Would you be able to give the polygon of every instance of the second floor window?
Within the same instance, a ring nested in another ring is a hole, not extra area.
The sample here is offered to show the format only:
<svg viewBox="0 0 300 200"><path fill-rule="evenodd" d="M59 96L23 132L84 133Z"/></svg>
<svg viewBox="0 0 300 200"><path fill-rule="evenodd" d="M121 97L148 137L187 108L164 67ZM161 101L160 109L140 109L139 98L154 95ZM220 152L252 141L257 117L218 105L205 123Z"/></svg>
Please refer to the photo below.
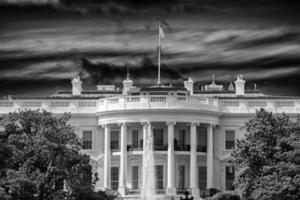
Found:
<svg viewBox="0 0 300 200"><path fill-rule="evenodd" d="M235 145L235 131L233 130L226 130L225 133L225 149L228 150L234 149Z"/></svg>
<svg viewBox="0 0 300 200"><path fill-rule="evenodd" d="M163 138L163 133L164 133L163 129L154 129L154 145L157 146L163 146L163 141L164 143Z"/></svg>
<svg viewBox="0 0 300 200"><path fill-rule="evenodd" d="M136 129L134 130L132 130L132 144L133 148L138 148L139 141L138 138L138 130Z"/></svg>
<svg viewBox="0 0 300 200"><path fill-rule="evenodd" d="M84 150L91 149L92 149L92 131L83 131L82 136L82 147Z"/></svg>
<svg viewBox="0 0 300 200"><path fill-rule="evenodd" d="M112 130L111 133L111 149L114 150L118 150L119 148L119 131L117 130Z"/></svg>
<svg viewBox="0 0 300 200"><path fill-rule="evenodd" d="M179 138L178 145L185 145L185 130L179 130Z"/></svg>

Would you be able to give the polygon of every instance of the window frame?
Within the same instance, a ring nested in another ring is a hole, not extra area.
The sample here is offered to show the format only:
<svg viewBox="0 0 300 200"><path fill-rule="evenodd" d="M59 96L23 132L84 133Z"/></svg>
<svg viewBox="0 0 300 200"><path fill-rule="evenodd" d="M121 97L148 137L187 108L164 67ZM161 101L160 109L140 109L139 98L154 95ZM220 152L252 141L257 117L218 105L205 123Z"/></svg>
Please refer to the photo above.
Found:
<svg viewBox="0 0 300 200"><path fill-rule="evenodd" d="M156 190L160 190L164 189L164 165L162 165L158 164L160 165L155 165L155 188ZM161 174L158 173L161 172ZM158 178L159 176L159 180ZM162 171L159 171L160 170Z"/></svg>
<svg viewBox="0 0 300 200"><path fill-rule="evenodd" d="M111 189L115 191L117 191L119 187L119 167L117 166L111 166L110 172L111 174L110 173L111 177ZM115 174L114 175L115 171L113 170L117 170L117 173ZM116 178L116 179L113 178L117 177Z"/></svg>
<svg viewBox="0 0 300 200"><path fill-rule="evenodd" d="M94 149L94 143L93 145L94 141L93 143L94 139L93 140L94 136L94 131L90 129L83 129L81 132L81 136L82 150L86 151L90 151ZM91 134L91 140L90 142L91 148L84 148L84 142L88 142L89 141L84 141L84 133L86 132L90 132Z"/></svg>
<svg viewBox="0 0 300 200"><path fill-rule="evenodd" d="M135 190L139 189L139 166L137 165L133 165L132 168L132 178L131 176L132 180L132 189ZM138 171L133 170L135 169Z"/></svg>
<svg viewBox="0 0 300 200"><path fill-rule="evenodd" d="M235 178L235 170L234 166L228 165L227 165L223 168L225 168L224 171L225 186L225 190L228 191L234 191L235 189L234 185L233 185ZM230 167L232 171L233 170L231 173L233 177L233 180L227 180L227 169L230 169ZM232 182L230 188L228 184L229 183Z"/></svg>
<svg viewBox="0 0 300 200"><path fill-rule="evenodd" d="M236 130L234 129L225 129L224 132L224 150L229 151L233 150L235 148L236 142ZM230 133L232 130L233 134L233 138L234 136L233 140L227 140L227 134L230 130ZM231 148L227 148L227 142L233 142L233 146Z"/></svg>

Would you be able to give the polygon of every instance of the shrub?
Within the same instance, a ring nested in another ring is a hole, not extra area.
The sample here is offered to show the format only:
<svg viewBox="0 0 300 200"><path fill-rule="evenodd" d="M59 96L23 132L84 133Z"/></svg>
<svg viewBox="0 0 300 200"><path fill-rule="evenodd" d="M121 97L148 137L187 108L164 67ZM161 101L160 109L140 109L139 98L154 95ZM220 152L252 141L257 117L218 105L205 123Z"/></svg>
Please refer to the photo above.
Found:
<svg viewBox="0 0 300 200"><path fill-rule="evenodd" d="M212 200L241 200L239 195L237 193L233 192L220 192L216 194L212 197Z"/></svg>
<svg viewBox="0 0 300 200"><path fill-rule="evenodd" d="M209 188L208 191L209 191L209 195L212 196L216 194L217 193L221 192L219 189L215 188Z"/></svg>

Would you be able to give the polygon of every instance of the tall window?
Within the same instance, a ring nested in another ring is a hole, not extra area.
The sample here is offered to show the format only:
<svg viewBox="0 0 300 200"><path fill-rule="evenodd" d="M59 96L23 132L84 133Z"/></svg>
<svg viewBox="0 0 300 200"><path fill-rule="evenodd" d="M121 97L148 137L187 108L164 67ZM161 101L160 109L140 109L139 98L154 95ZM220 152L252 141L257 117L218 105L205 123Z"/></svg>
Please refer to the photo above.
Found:
<svg viewBox="0 0 300 200"><path fill-rule="evenodd" d="M197 130L197 142L198 146L197 147L197 151L202 152L206 152L207 146L207 128L204 126L199 126L199 128Z"/></svg>
<svg viewBox="0 0 300 200"><path fill-rule="evenodd" d="M133 166L132 169L132 189L138 189L138 166Z"/></svg>
<svg viewBox="0 0 300 200"><path fill-rule="evenodd" d="M206 189L207 181L207 175L206 166L200 166L198 169L199 182L199 186L200 190L204 190Z"/></svg>
<svg viewBox="0 0 300 200"><path fill-rule="evenodd" d="M163 189L163 166L161 165L156 165L155 168L155 174L156 178L155 181L155 185L156 189Z"/></svg>
<svg viewBox="0 0 300 200"><path fill-rule="evenodd" d="M163 129L154 129L154 145L157 146L163 146Z"/></svg>
<svg viewBox="0 0 300 200"><path fill-rule="evenodd" d="M82 148L85 149L92 149L92 131L83 131L82 136Z"/></svg>
<svg viewBox="0 0 300 200"><path fill-rule="evenodd" d="M132 130L132 142L133 148L138 148L138 142L139 144L138 135L138 129L134 129L136 130Z"/></svg>
<svg viewBox="0 0 300 200"><path fill-rule="evenodd" d="M119 177L119 168L117 167L111 167L111 187L113 190L117 190L118 188L118 187L119 181L118 183Z"/></svg>
<svg viewBox="0 0 300 200"><path fill-rule="evenodd" d="M179 139L178 144L182 146L183 145L185 145L185 130L179 130Z"/></svg>
<svg viewBox="0 0 300 200"><path fill-rule="evenodd" d="M109 133L111 133L111 149L114 150L118 150L119 148L119 131L117 130L113 130Z"/></svg>
<svg viewBox="0 0 300 200"><path fill-rule="evenodd" d="M225 169L226 186L226 190L234 190L234 185L233 185L235 173L234 167L230 166L226 166Z"/></svg>
<svg viewBox="0 0 300 200"><path fill-rule="evenodd" d="M180 165L179 168L179 188L180 190L184 190L185 188L185 167L184 165Z"/></svg>
<svg viewBox="0 0 300 200"><path fill-rule="evenodd" d="M233 149L235 146L235 131L233 130L226 130L225 133L225 149L228 150Z"/></svg>

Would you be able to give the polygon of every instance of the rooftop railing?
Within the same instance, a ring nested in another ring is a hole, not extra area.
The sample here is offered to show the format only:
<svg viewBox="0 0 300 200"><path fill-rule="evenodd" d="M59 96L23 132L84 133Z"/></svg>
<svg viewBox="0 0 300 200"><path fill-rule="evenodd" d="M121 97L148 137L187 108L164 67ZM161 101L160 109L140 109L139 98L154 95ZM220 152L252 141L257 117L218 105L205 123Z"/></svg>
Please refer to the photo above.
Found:
<svg viewBox="0 0 300 200"><path fill-rule="evenodd" d="M100 99L24 99L0 100L0 113L5 113L29 109L33 110L40 109L55 113L62 113L66 112L75 113L93 113L118 110L159 109L178 109L221 112L222 113L255 113L257 109L263 108L276 113L286 112L284 113L300 113L300 99L276 99L272 98L258 99L246 99L241 98L231 99L224 99L208 98L192 96L160 95L142 95L140 96L122 96Z"/></svg>

